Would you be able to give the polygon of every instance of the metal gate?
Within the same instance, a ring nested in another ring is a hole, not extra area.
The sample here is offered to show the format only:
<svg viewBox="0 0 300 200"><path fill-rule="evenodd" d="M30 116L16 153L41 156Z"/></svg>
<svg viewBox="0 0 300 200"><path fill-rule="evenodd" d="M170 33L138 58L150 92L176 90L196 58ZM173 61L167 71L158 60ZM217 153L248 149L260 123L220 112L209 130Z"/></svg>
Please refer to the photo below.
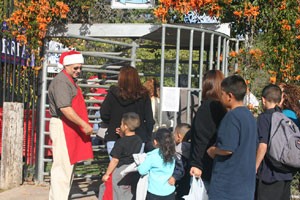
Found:
<svg viewBox="0 0 300 200"><path fill-rule="evenodd" d="M162 92L165 86L179 88L179 77L183 75L187 76L187 83L186 87L180 87L180 91L186 91L187 108L191 108L191 93L196 91L199 97L196 102L200 105L201 98L202 78L204 72L210 69L219 69L226 75L228 74L227 57L228 59L229 46L237 42L231 40L226 34L206 29L196 27L164 24L160 28L141 38L144 39L155 40L161 43L160 86ZM141 61L135 57L139 46L135 42L127 43L113 41L95 38L71 35L66 36L76 38L86 41L91 41L103 44L108 44L123 50L118 52L114 51L108 52L84 51L80 52L84 55L86 61L82 70L83 72L82 77L79 81L79 86L84 90L92 87L107 88L109 84L116 83L119 68L126 63L136 67L136 62ZM63 51L48 51L45 52L45 57L41 81L41 95L39 105L41 105L39 109L39 138L37 163L36 172L36 180L40 182L44 182L47 175L49 178L49 172L45 169L52 162L52 158L48 154L51 148L48 125L50 118L48 111L49 106L47 102L47 88L55 73L50 73L49 69L57 68L57 64L49 64L49 59L52 54L59 54ZM100 77L95 82L105 81L103 85L88 84L88 73L96 74L99 73L106 73L113 77L104 81ZM172 62L166 59L166 53L169 51L175 51ZM96 115L89 115L90 123L98 123ZM102 103L96 100L86 100L86 104ZM95 63L89 64L90 58L99 58L96 65ZM180 55L184 53L189 55L187 60L182 60ZM174 121L173 128L177 123L177 112L174 112ZM93 106L87 106L89 111L100 109ZM191 109L187 109L187 116L191 115ZM191 118L187 117L186 122L191 124ZM93 96L88 91L85 97ZM172 74L172 76L166 76L166 74ZM168 85L166 85L167 79L172 81L168 81ZM239 46L235 46L236 50ZM162 116L162 111L159 115Z"/></svg>
<svg viewBox="0 0 300 200"><path fill-rule="evenodd" d="M118 69L125 64L130 64L131 66L135 66L136 58L135 59L137 45L134 42L130 44L126 43L108 40L72 35L67 35L70 37L81 39L85 41L91 41L99 43L108 44L114 46L114 49L125 49L121 52L91 52L83 51L81 52L85 58L85 63L82 69L82 78L78 79L78 84L82 89L84 91L90 88L104 88L108 89L109 84L117 82ZM51 55L56 54L60 55L61 51L45 51L45 57L42 74L41 93L39 113L39 134L38 142L39 140L36 174L36 180L40 182L45 182L45 176L49 176L49 171L46 169L52 161L51 154L51 145L49 135L49 122L51 117L49 113L49 105L47 101L47 89L54 75L59 71L57 68L57 64L51 64L50 59ZM88 80L88 76L98 74L100 73L104 73L112 79L105 79L97 78L93 80L93 83ZM89 104L102 103L98 100L90 100L86 100L88 112L99 109L99 108ZM96 115L89 114L90 123L94 124L98 123ZM89 60L93 58L97 60L97 64L89 64ZM96 95L89 92L84 92L85 97ZM100 85L95 83L101 82L103 83Z"/></svg>
<svg viewBox="0 0 300 200"><path fill-rule="evenodd" d="M0 32L0 89L0 129L0 154L1 156L2 125L2 107L4 102L19 102L24 104L24 124L23 128L24 134L23 152L24 168L24 178L32 175L32 171L28 172L27 169L29 165L34 165L36 148L35 144L36 140L36 106L38 82L38 72L35 68L33 63L28 62L31 55L27 52L30 52L26 46L19 43L13 38L6 37Z"/></svg>
<svg viewBox="0 0 300 200"><path fill-rule="evenodd" d="M165 80L171 78L165 76L165 74L169 74L170 69L174 75L171 79L172 83L171 87L180 88L180 91L186 91L186 95L182 97L187 102L186 109L186 118L184 122L191 124L191 116L193 111L192 98L191 93L196 92L198 95L197 101L199 106L201 101L202 83L202 78L205 71L213 69L221 70L226 77L228 74L228 58L230 41L231 42L236 45L236 40L231 39L228 35L218 32L200 28L194 27L163 24L161 28L161 50L162 54L161 59L160 87L162 92L161 97L164 97L163 93L165 85ZM166 52L171 50L168 45L173 45L173 49L175 48L176 54L175 52L176 57L174 58L175 62L171 63L166 61ZM181 75L187 75L187 85L180 87L179 80ZM188 59L185 63L180 59L180 55L184 52L188 52ZM176 126L177 120L177 112L174 112L174 127ZM238 42L235 48L237 52L238 49ZM160 112L160 119L162 119L162 112ZM162 99L161 107L163 105L164 99ZM147 37L151 38L151 34Z"/></svg>

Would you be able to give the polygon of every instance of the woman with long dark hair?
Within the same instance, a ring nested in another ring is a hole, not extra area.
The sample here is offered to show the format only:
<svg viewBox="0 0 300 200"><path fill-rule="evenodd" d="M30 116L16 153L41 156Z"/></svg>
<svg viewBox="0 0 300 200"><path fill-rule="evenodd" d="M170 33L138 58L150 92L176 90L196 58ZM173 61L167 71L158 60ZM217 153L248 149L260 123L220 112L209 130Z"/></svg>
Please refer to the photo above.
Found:
<svg viewBox="0 0 300 200"><path fill-rule="evenodd" d="M137 70L133 67L129 66L125 66L120 69L117 86L111 86L107 95L100 109L101 118L103 122L108 125L107 133L105 136L105 140L107 145L108 155L113 148L115 141L120 137L115 130L120 127L122 115L128 112L134 112L138 114L141 120L140 127L136 129L136 134L140 136L144 143L151 141L151 136L153 128L154 123L151 105L150 97L147 89L143 86L141 82Z"/></svg>
<svg viewBox="0 0 300 200"><path fill-rule="evenodd" d="M203 78L202 95L202 100L201 105L198 110L194 118L192 123L191 134L191 153L190 162L191 166L190 173L191 176L201 177L205 184L207 191L211 177L213 160L209 156L206 150L216 142L217 130L220 123L222 119L226 113L226 109L222 105L220 101L221 99L221 83L224 78L224 76L222 72L218 70L210 70L205 74Z"/></svg>

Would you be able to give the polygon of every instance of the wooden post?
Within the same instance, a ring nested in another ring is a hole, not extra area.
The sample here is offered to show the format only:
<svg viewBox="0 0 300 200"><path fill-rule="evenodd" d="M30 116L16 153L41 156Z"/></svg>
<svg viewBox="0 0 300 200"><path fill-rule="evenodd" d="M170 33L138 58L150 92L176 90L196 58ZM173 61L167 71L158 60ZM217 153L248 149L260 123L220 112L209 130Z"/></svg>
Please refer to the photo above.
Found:
<svg viewBox="0 0 300 200"><path fill-rule="evenodd" d="M8 189L19 186L22 182L22 173L23 163L22 159L23 149L23 123L24 109L22 103L18 103L4 102L3 106L2 143L2 156L1 160L0 181L0 189Z"/></svg>

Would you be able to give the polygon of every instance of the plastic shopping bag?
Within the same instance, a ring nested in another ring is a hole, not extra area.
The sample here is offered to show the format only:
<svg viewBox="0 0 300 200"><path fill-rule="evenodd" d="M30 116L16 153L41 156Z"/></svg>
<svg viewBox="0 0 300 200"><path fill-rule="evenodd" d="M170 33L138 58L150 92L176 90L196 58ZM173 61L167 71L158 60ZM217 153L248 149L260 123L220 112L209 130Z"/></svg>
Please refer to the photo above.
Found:
<svg viewBox="0 0 300 200"><path fill-rule="evenodd" d="M102 122L98 125L100 125L99 129L97 131L96 135L102 139L104 139L106 134L107 134L108 124L107 124L103 122Z"/></svg>
<svg viewBox="0 0 300 200"><path fill-rule="evenodd" d="M112 173L109 177L109 179L105 182L100 185L99 190L98 199L101 200L111 200L113 199L113 195L112 178Z"/></svg>
<svg viewBox="0 0 300 200"><path fill-rule="evenodd" d="M191 187L188 195L183 196L182 198L184 198L186 200L208 200L208 197L207 192L204 186L204 184L201 178L197 178L194 176L193 175Z"/></svg>
<svg viewBox="0 0 300 200"><path fill-rule="evenodd" d="M107 128L104 128L100 127L97 131L96 135L98 136L102 139L104 139L107 131Z"/></svg>

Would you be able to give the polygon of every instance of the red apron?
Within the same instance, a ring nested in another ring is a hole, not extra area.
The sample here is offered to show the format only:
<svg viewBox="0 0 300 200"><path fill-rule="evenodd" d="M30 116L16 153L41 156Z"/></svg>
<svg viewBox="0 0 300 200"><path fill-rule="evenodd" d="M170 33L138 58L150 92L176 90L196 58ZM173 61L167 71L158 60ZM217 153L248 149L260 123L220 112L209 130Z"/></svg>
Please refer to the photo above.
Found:
<svg viewBox="0 0 300 200"><path fill-rule="evenodd" d="M85 134L80 127L66 118L66 117L62 116L61 119L62 119L65 136L68 151L70 162L71 164L75 164L77 162L89 159L93 159L93 154L90 136ZM77 94L72 100L72 107L79 117L83 119L84 121L88 122L88 117L86 105L80 88L76 85L72 77L65 72L63 69L63 73L68 77L71 82L71 83L75 85L77 89Z"/></svg>

